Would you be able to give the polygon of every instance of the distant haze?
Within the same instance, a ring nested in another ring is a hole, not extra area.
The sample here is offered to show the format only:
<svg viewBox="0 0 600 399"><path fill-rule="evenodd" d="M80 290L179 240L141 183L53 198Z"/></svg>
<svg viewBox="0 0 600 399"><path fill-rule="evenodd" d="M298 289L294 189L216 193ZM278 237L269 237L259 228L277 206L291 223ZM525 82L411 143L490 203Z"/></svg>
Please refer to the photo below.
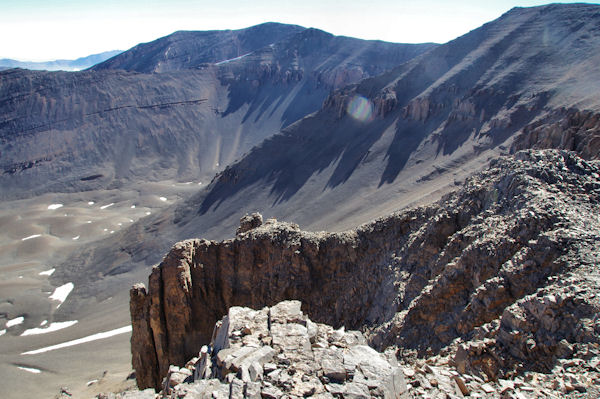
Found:
<svg viewBox="0 0 600 399"><path fill-rule="evenodd" d="M120 53L120 50L114 50L105 52L99 54L95 54L73 60L54 60L42 62L30 62L18 61L10 59L0 59L0 70L14 68L20 68L34 70L59 71L77 71L87 69Z"/></svg>
<svg viewBox="0 0 600 399"><path fill-rule="evenodd" d="M487 2L471 0L444 1L438 0L408 1L374 0L369 2L352 0L343 2L328 0L305 0L300 2L287 0L259 0L255 1L233 0L214 1L178 0L169 1L155 0L89 0L84 2L76 0L25 0L2 3L0 15L0 35L5 38L0 44L0 57L24 61L44 61L60 59L72 59L113 49L126 49L142 42L147 42L179 30L237 29L269 21L288 23L317 28L339 35L404 43L447 42L499 16L513 7L541 5L548 2L533 0L522 1L506 0Z"/></svg>

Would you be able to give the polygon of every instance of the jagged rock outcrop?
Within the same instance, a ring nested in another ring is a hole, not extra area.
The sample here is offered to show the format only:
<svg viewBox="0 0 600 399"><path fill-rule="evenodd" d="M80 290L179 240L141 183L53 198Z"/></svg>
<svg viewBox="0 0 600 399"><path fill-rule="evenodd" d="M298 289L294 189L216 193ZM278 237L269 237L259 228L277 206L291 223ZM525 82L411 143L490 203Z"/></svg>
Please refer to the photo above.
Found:
<svg viewBox="0 0 600 399"><path fill-rule="evenodd" d="M465 360L470 356L482 353L488 340L459 347L453 359L447 355L437 355L424 360L405 358L396 359L395 351L389 350L382 354L367 346L365 336L360 331L350 331L312 322L301 312L299 301L286 301L258 310L240 307L231 307L227 315L215 324L210 345L204 347L181 368L171 364L158 394L152 389L97 395L97 399L232 398L289 398L310 397L331 398L335 397L352 398L413 398L432 397L461 398L465 396L497 398L533 397L537 398L580 397L595 397L599 392L597 386L600 376L600 357L591 357L588 352L588 359L561 359L549 375L527 370L522 377L490 379L466 367Z"/></svg>
<svg viewBox="0 0 600 399"><path fill-rule="evenodd" d="M600 114L589 111L580 111L573 109L561 109L550 116L525 127L522 133L518 135L512 146L512 150L516 151L530 148L541 149L554 148L575 151L585 159L598 159L600 155Z"/></svg>
<svg viewBox="0 0 600 399"><path fill-rule="evenodd" d="M258 308L290 298L302 299L306 303L308 312L316 318L337 325L360 326L366 315L356 311L352 296L364 296L365 301L374 300L376 289L382 284L383 274L366 268L359 273L353 265L359 257L365 260L365 247L358 256L356 234L304 233L296 225L268 220L261 226L237 235L236 239L226 241L225 245L205 240L190 240L177 244L160 266L153 269L148 289L137 285L131 292L131 312L141 309L143 314L132 317L134 329L149 331L153 334L152 344L143 335L133 334L132 349L137 360L136 369L144 368L137 376L139 386L157 386L171 364L181 365L204 344L210 342L212 326L232 306L243 305ZM142 365L149 364L144 355L158 361L158 370L147 369ZM342 296L322 295L331 290L338 292ZM347 291L350 286L357 287L352 291Z"/></svg>
<svg viewBox="0 0 600 399"><path fill-rule="evenodd" d="M159 387L171 364L181 366L211 340L212 325L233 305L260 308L287 299L300 299L304 310L314 321L365 331L368 342L376 348L397 347L401 358L424 358L436 355L453 356L458 352L461 367L492 380L528 370L550 372L557 359L598 350L600 327L598 295L600 278L597 268L600 231L600 166L597 161L588 162L569 151L529 151L492 161L489 169L469 179L462 188L432 205L401 212L343 233L305 233L295 225L272 220L220 243L204 240L187 240L176 245L160 265L153 269L148 289L138 285L132 290L131 303L133 326L132 351L139 387ZM471 343L479 349L468 352Z"/></svg>

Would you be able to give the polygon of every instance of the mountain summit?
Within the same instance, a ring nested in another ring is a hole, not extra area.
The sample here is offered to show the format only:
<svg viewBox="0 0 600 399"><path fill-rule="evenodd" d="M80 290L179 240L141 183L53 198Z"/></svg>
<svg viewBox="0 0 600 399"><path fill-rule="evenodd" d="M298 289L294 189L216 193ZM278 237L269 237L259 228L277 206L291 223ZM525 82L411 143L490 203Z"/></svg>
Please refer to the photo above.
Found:
<svg viewBox="0 0 600 399"><path fill-rule="evenodd" d="M235 58L284 39L306 29L298 26L270 22L243 29L235 30L193 31L179 31L167 36L148 43L140 44L122 54L93 67L92 70L100 70L115 69L148 73L153 72L163 72L196 68L206 63L214 63Z"/></svg>

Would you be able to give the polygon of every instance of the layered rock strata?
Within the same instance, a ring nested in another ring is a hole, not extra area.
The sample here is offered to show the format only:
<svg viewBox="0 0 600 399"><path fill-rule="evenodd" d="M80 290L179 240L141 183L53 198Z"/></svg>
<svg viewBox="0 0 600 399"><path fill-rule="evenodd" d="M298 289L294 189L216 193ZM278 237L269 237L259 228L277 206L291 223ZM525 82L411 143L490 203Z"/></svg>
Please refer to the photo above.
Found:
<svg viewBox="0 0 600 399"><path fill-rule="evenodd" d="M467 180L464 187L432 205L403 211L343 233L304 233L296 225L269 220L260 226L258 216L246 218L236 237L219 243L205 240L191 240L178 243L151 274L148 288L138 284L131 291L133 365L139 387L159 388L171 365L182 366L212 339L212 325L232 306L242 305L260 309L286 299L299 299L311 320L363 331L369 344L378 349L397 348L399 358L408 361L439 356L449 359L455 369L493 382L525 372L551 372L559 359L578 358L586 362L597 357L600 332L598 255L600 251L600 166L597 161L586 161L571 152L553 150L525 151L492 162L489 169Z"/></svg>

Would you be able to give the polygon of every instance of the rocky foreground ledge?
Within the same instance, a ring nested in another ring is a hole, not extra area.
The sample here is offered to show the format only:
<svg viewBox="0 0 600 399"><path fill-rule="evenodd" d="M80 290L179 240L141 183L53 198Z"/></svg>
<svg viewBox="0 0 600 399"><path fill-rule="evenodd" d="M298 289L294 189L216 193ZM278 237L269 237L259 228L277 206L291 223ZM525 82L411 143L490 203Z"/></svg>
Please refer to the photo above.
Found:
<svg viewBox="0 0 600 399"><path fill-rule="evenodd" d="M224 318L216 324L210 344L202 347L197 357L190 359L184 367L170 366L159 393L152 389L97 396L101 399L131 399L184 398L192 399L229 398L299 398L304 397L327 398L461 398L466 396L474 398L493 397L499 398L560 397L570 392L572 397L587 392L589 397L599 392L576 381L586 378L598 380L598 358L595 364L596 369L579 360L560 361L553 377L531 372L511 380L484 381L480 376L461 371L461 360L438 356L425 360L399 362L394 349L381 353L368 346L363 333L312 322L302 311L300 301L283 301L274 306L256 310L240 307L232 307ZM563 390L556 392L561 383Z"/></svg>
<svg viewBox="0 0 600 399"><path fill-rule="evenodd" d="M424 395L533 397L597 396L600 379L600 162L586 161L571 152L552 150L527 150L492 162L489 169L469 179L464 187L432 205L403 211L343 233L313 233L301 231L296 225L269 220L263 223L259 214L245 217L234 239L223 241L191 240L176 244L160 265L152 270L148 288L138 284L131 290L133 364L139 388L164 389L163 380L180 371L169 366L182 367L213 339L213 325L234 306L246 306L259 310L287 299L302 300L302 310L315 322L329 324L333 332L342 327L361 331L366 343L377 350L395 353L408 383L406 395L417 397ZM246 383L239 369L218 380L233 389L233 376ZM333 392L325 386L332 381L318 379L328 395L354 397L355 392ZM265 379L284 394L293 398L290 388ZM369 386L369 394L356 392L357 397L376 395ZM383 358L392 368L396 365L388 355Z"/></svg>

